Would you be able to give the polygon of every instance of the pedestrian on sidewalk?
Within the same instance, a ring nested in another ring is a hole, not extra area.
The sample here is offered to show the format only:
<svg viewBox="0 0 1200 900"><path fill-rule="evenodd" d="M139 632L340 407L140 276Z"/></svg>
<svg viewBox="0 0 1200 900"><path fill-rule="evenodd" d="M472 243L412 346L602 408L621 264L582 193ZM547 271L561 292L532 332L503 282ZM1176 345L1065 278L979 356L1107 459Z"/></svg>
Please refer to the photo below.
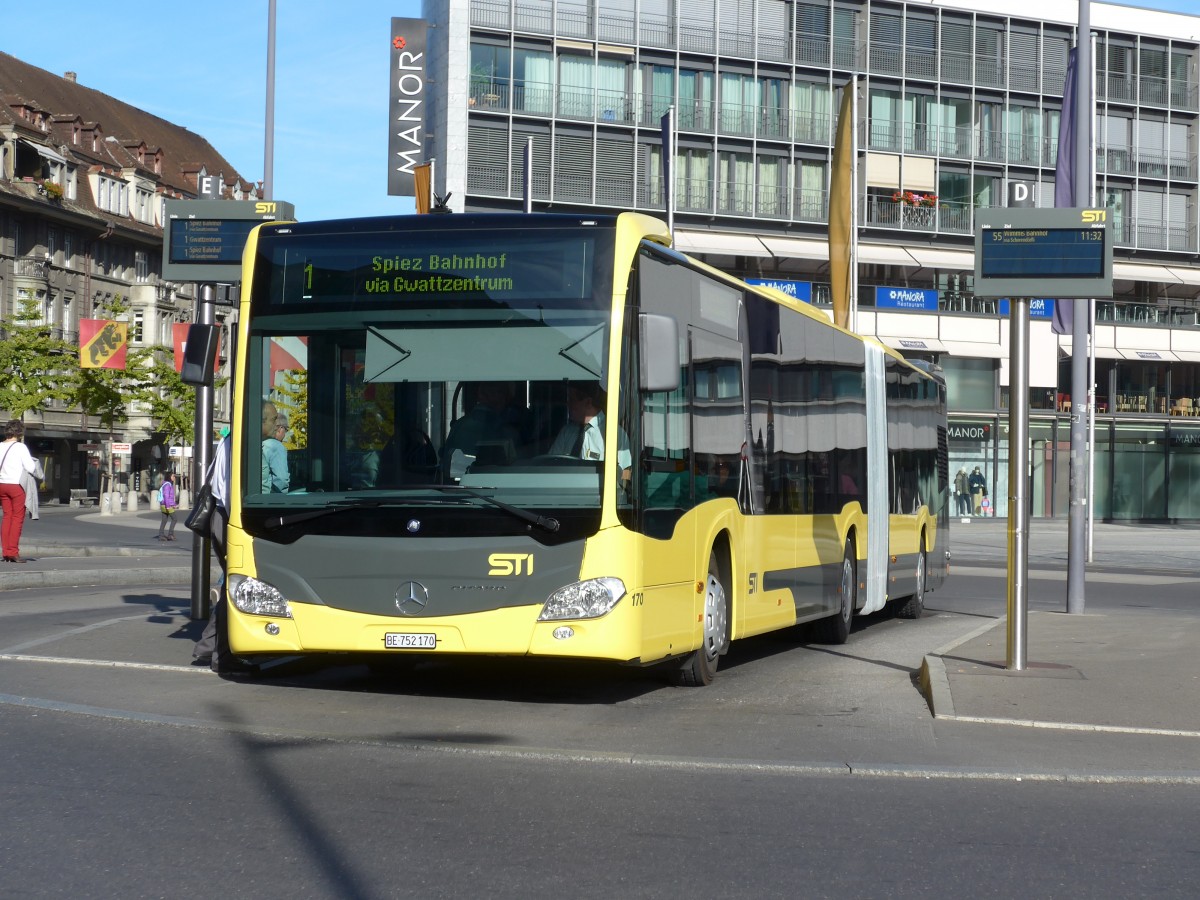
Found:
<svg viewBox="0 0 1200 900"><path fill-rule="evenodd" d="M229 650L226 616L227 591L226 526L228 519L229 486L231 475L231 435L227 434L218 445L205 480L210 486L215 506L209 522L209 535L221 568L221 578L219 584L210 590L210 616L202 635L193 647L193 662L199 665L209 665L213 671L223 674L232 671L234 662Z"/></svg>
<svg viewBox="0 0 1200 900"><path fill-rule="evenodd" d="M159 491L159 503L162 516L157 540L175 541L176 514L178 507L178 495L175 483L175 473L167 473Z"/></svg>
<svg viewBox="0 0 1200 900"><path fill-rule="evenodd" d="M983 501L988 495L985 477L981 471L980 467L976 466L968 479L972 500L973 515L978 516L982 514Z"/></svg>
<svg viewBox="0 0 1200 900"><path fill-rule="evenodd" d="M27 476L40 480L45 476L40 465L23 442L24 426L20 420L14 418L6 423L4 440L0 445L0 489L0 507L3 513L3 520L0 524L0 541L3 551L3 561L13 563L24 563L28 561L19 555L19 544L27 509L27 495L21 481Z"/></svg>

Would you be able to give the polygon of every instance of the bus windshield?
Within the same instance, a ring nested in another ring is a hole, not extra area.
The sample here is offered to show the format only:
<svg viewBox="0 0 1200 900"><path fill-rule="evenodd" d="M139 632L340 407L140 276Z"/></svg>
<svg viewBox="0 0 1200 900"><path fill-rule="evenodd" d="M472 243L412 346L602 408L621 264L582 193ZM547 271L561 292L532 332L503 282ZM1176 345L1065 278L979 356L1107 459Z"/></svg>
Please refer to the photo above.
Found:
<svg viewBox="0 0 1200 900"><path fill-rule="evenodd" d="M248 422L263 422L263 450L247 442L243 508L252 514L256 507L285 518L330 505L401 511L411 507L477 509L503 521L505 504L520 510L599 509L604 449L584 449L580 394L587 394L595 426L603 424L612 298L612 230L567 223L555 228L479 231L389 230L307 234L303 225L280 226L260 238L255 270L247 365ZM285 458L286 472L272 472L272 457ZM629 457L627 442L617 455Z"/></svg>

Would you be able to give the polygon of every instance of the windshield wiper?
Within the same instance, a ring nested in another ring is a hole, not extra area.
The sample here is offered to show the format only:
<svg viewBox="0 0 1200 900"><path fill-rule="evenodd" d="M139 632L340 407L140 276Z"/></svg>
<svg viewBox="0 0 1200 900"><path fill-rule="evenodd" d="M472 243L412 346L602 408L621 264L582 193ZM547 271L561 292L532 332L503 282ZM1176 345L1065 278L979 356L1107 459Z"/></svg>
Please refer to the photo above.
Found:
<svg viewBox="0 0 1200 900"><path fill-rule="evenodd" d="M357 498L334 501L324 508L266 519L262 527L272 530L334 514L365 508L375 508L387 506L407 506L412 505L412 501L406 500ZM443 504L447 505L461 505L459 504Z"/></svg>
<svg viewBox="0 0 1200 900"><path fill-rule="evenodd" d="M324 508L271 518L264 521L263 528L273 530L326 516L357 509L413 505L411 500L364 498L355 498L334 501ZM460 493L481 500L522 520L554 533L559 530L560 524L557 519L538 515L462 486L450 485L424 485L420 490L431 490L446 493Z"/></svg>
<svg viewBox="0 0 1200 900"><path fill-rule="evenodd" d="M522 520L554 533L560 529L560 522L555 518L542 516L509 504L495 498L460 485L428 485L430 489L441 492L460 493L476 498L496 507Z"/></svg>

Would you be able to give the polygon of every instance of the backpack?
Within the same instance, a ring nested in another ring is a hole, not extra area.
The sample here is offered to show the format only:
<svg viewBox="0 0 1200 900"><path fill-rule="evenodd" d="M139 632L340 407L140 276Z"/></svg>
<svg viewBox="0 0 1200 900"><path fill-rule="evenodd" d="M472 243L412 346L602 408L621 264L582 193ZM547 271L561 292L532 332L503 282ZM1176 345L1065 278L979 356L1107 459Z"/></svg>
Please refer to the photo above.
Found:
<svg viewBox="0 0 1200 900"><path fill-rule="evenodd" d="M156 502L160 507L163 503L163 487L161 484L157 491L156 496Z"/></svg>

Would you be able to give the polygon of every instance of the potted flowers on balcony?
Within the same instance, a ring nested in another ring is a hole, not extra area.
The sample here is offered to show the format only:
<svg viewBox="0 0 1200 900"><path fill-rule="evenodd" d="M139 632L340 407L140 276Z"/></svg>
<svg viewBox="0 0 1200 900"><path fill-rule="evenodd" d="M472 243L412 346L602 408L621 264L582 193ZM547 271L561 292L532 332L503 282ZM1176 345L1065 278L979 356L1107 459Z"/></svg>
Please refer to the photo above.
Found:
<svg viewBox="0 0 1200 900"><path fill-rule="evenodd" d="M39 185L39 192L52 201L58 201L62 199L64 192L62 186L49 179L43 179Z"/></svg>
<svg viewBox="0 0 1200 900"><path fill-rule="evenodd" d="M897 190L892 196L893 201L900 206L900 219L902 224L926 229L933 228L935 223L938 199L937 195L930 193L922 194L911 191Z"/></svg>
<svg viewBox="0 0 1200 900"><path fill-rule="evenodd" d="M892 196L892 200L904 206L911 207L936 207L938 200L937 195L931 193L927 194L921 194L910 191L901 191L897 190Z"/></svg>

